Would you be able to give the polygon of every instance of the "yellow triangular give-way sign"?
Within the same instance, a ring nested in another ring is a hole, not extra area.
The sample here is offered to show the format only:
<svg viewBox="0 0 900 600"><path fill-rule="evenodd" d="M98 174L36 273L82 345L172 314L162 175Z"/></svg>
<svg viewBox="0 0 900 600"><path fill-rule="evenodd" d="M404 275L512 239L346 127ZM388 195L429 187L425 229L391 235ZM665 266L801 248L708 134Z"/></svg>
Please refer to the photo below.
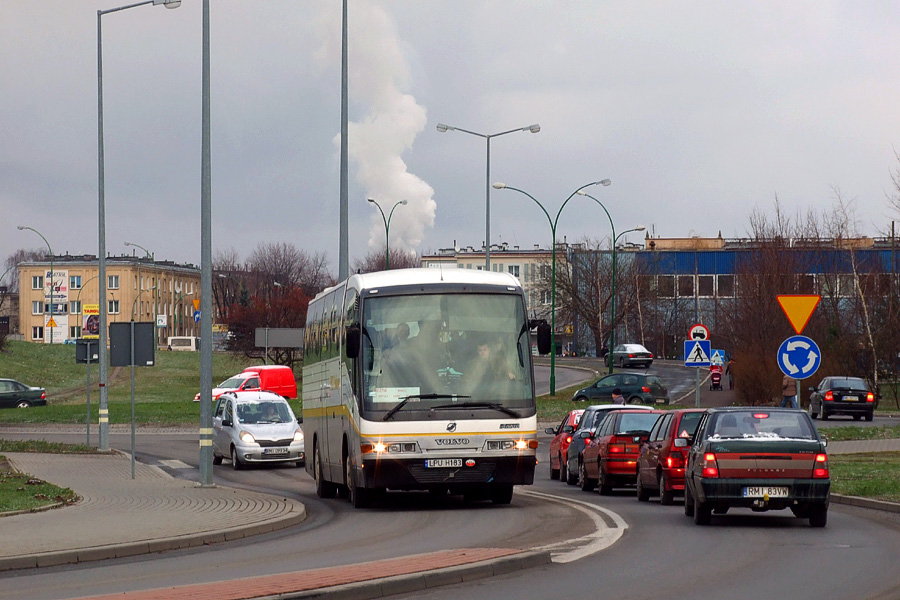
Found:
<svg viewBox="0 0 900 600"><path fill-rule="evenodd" d="M778 295L777 299L787 317L798 335L801 334L818 304L821 298L819 295Z"/></svg>

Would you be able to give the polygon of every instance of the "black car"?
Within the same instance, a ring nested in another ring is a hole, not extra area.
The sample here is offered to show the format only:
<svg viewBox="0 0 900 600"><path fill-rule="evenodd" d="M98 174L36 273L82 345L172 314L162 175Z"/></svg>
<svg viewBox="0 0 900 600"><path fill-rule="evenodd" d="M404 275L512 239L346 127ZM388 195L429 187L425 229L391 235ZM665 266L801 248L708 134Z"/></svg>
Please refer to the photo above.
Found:
<svg viewBox="0 0 900 600"><path fill-rule="evenodd" d="M822 420L826 420L832 415L851 415L855 420L859 420L864 416L866 421L872 421L874 416L875 396L863 378L844 376L830 376L823 379L817 388L809 388L811 395L808 409L810 416L814 419L821 415Z"/></svg>
<svg viewBox="0 0 900 600"><path fill-rule="evenodd" d="M612 410L619 410L625 408L632 410L652 410L652 407L636 405L626 407L622 405L602 404L587 407L582 415L577 427L572 433L572 440L567 449L560 466L560 479L571 485L576 485L579 481L578 477L579 467L583 460L583 454L586 439L592 435L592 431L597 427L605 416Z"/></svg>
<svg viewBox="0 0 900 600"><path fill-rule="evenodd" d="M632 373L613 373L603 377L593 384L576 392L573 397L573 401L611 402L613 389L619 388L627 404L633 404L664 405L669 403L668 392L661 379L655 375Z"/></svg>
<svg viewBox="0 0 900 600"><path fill-rule="evenodd" d="M796 517L807 519L812 527L826 526L830 486L830 478L825 445L810 417L803 410L751 407L729 407L709 410L701 418L689 452L685 472L685 515L692 516L697 525L710 524L712 514L723 515L732 507L748 508L755 512L790 509Z"/></svg>
<svg viewBox="0 0 900 600"><path fill-rule="evenodd" d="M43 388L28 386L12 379L0 379L0 408L27 408L31 406L41 406L46 405L46 390Z"/></svg>

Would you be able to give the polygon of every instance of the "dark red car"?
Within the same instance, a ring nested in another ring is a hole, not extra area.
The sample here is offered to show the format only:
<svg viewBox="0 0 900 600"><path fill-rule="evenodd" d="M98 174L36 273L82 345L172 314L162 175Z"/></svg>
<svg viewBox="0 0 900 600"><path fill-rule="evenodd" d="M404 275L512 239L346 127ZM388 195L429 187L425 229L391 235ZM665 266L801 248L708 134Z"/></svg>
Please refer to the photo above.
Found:
<svg viewBox="0 0 900 600"><path fill-rule="evenodd" d="M638 461L637 494L638 501L648 501L652 493L657 493L661 504L671 505L675 495L682 495L684 488L684 470L690 443L705 409L683 409L671 411L660 418L651 431L648 440L641 445Z"/></svg>
<svg viewBox="0 0 900 600"><path fill-rule="evenodd" d="M544 432L555 436L550 442L549 451L549 458L551 469L551 479L560 479L561 468L565 468L566 463L565 458L568 447L572 440L573 433L577 427L584 412L584 409L571 410L565 417L556 429L552 428L547 428Z"/></svg>
<svg viewBox="0 0 900 600"><path fill-rule="evenodd" d="M586 440L579 478L582 490L589 491L598 486L601 495L607 495L617 486L630 485L636 483L637 461L641 443L647 439L656 422L665 411L658 410L644 411L625 410L612 411L600 422L590 438Z"/></svg>

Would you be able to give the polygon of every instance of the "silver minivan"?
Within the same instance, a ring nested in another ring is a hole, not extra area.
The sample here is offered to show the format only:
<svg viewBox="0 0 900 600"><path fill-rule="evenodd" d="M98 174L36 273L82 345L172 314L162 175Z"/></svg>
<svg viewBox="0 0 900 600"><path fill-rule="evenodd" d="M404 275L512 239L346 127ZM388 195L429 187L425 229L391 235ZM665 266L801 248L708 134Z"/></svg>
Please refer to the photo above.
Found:
<svg viewBox="0 0 900 600"><path fill-rule="evenodd" d="M213 464L220 465L225 458L231 460L233 468L237 470L251 463L271 463L294 462L301 467L305 461L304 437L299 423L286 400L277 394L264 391L234 391L223 393L218 399L213 418Z"/></svg>

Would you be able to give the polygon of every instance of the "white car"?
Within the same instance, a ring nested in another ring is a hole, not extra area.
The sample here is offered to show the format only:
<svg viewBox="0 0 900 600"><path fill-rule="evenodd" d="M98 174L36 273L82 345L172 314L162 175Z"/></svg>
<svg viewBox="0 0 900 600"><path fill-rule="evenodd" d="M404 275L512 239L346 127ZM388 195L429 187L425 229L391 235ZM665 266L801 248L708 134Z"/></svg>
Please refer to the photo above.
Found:
<svg viewBox="0 0 900 600"><path fill-rule="evenodd" d="M295 462L298 467L305 463L304 434L287 401L279 395L264 391L234 391L223 393L218 399L213 418L213 463L220 466L225 458L230 460L234 469L238 470L251 463L274 463Z"/></svg>

